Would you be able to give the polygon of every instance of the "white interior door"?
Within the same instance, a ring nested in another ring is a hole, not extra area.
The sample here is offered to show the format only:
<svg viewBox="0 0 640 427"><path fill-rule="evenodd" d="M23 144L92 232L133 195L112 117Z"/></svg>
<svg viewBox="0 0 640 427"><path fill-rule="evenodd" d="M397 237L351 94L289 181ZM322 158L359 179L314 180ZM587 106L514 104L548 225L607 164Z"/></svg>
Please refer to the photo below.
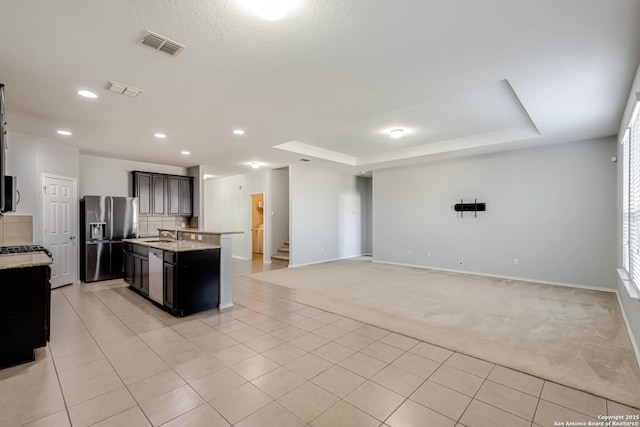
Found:
<svg viewBox="0 0 640 427"><path fill-rule="evenodd" d="M43 245L50 250L53 256L53 261L51 276L51 286L54 288L73 283L76 275L77 253L77 192L75 179L43 174L43 181L44 201L43 208Z"/></svg>

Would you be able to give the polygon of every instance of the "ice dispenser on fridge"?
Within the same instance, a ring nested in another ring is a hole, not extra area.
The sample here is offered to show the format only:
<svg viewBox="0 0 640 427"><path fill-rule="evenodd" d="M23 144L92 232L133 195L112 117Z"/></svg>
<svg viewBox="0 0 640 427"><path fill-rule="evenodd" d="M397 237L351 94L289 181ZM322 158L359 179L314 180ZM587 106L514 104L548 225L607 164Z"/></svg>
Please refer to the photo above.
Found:
<svg viewBox="0 0 640 427"><path fill-rule="evenodd" d="M90 223L89 225L90 231L90 235L89 239L92 240L102 240L106 239L106 223L102 222L104 223Z"/></svg>

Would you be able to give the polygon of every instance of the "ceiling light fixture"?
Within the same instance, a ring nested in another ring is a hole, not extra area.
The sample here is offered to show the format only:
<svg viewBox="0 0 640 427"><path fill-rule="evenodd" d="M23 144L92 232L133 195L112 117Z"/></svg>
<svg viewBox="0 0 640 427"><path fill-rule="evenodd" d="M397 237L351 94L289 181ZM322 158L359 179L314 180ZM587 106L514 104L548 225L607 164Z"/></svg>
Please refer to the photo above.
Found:
<svg viewBox="0 0 640 427"><path fill-rule="evenodd" d="M162 133L156 133L153 135L157 138L166 138L167 136L166 134Z"/></svg>
<svg viewBox="0 0 640 427"><path fill-rule="evenodd" d="M73 134L69 131L65 130L58 130L57 133L61 135L67 136L71 136Z"/></svg>
<svg viewBox="0 0 640 427"><path fill-rule="evenodd" d="M250 165L253 169L257 169L262 165L258 162L251 162Z"/></svg>
<svg viewBox="0 0 640 427"><path fill-rule="evenodd" d="M273 21L279 20L285 17L289 12L297 1L298 0L237 0L241 5L260 17L266 20Z"/></svg>
<svg viewBox="0 0 640 427"><path fill-rule="evenodd" d="M400 128L396 128L398 129L393 129L389 131L389 134L391 138L396 139L402 138L404 134L404 130Z"/></svg>
<svg viewBox="0 0 640 427"><path fill-rule="evenodd" d="M96 93L86 90L81 90L76 93L79 93L77 94L86 98L94 99L98 97Z"/></svg>
<svg viewBox="0 0 640 427"><path fill-rule="evenodd" d="M192 153L189 151L184 150L180 152L182 153L180 154L185 155L189 155Z"/></svg>
<svg viewBox="0 0 640 427"><path fill-rule="evenodd" d="M234 131L233 129L233 134L238 135L244 135L245 133L245 131L240 129L235 129Z"/></svg>

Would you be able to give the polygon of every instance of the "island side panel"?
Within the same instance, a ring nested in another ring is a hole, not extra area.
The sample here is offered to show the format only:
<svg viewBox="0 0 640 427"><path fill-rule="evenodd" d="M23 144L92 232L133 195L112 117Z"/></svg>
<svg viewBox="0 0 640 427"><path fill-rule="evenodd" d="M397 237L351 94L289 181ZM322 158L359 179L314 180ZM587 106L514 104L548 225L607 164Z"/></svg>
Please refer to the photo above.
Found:
<svg viewBox="0 0 640 427"><path fill-rule="evenodd" d="M222 309L228 308L233 306L232 295L232 235L228 234L222 234L220 237L220 300L219 308Z"/></svg>

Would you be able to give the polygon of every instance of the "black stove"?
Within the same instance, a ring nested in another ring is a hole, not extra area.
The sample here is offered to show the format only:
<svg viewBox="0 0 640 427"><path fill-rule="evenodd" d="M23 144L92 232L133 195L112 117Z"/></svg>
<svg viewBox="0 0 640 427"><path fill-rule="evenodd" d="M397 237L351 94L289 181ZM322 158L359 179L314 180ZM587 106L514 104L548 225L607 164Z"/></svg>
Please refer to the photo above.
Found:
<svg viewBox="0 0 640 427"><path fill-rule="evenodd" d="M23 245L21 246L6 246L0 247L0 255L13 254L17 254L37 252L44 252L49 258L53 259L51 252L43 246L39 245Z"/></svg>

